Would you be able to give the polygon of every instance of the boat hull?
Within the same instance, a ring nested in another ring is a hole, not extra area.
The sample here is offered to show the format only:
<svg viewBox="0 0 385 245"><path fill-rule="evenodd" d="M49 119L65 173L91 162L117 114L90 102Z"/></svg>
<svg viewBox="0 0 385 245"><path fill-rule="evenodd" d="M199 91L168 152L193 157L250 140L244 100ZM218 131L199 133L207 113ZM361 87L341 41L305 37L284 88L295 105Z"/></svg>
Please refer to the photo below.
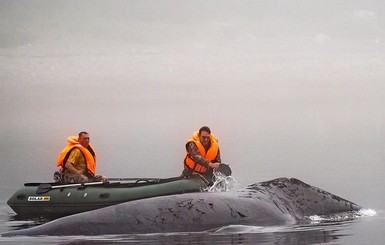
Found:
<svg viewBox="0 0 385 245"><path fill-rule="evenodd" d="M121 182L109 183L104 183L92 185L65 186L57 188L54 185L43 193L39 188L39 184L26 185L18 190L10 198L7 203L15 212L18 216L27 217L60 217L101 208L125 202L152 197L186 193L193 192L199 192L208 186L206 180L198 176L191 178L179 178L163 179L159 181L140 183L125 183Z"/></svg>

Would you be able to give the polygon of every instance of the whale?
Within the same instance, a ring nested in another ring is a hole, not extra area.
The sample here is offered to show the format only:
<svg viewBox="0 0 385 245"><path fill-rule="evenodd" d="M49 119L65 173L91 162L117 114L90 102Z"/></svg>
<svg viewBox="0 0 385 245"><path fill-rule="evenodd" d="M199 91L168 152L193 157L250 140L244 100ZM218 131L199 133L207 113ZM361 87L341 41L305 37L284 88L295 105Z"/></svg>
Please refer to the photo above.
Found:
<svg viewBox="0 0 385 245"><path fill-rule="evenodd" d="M135 234L173 232L197 232L213 230L232 225L275 226L300 224L313 215L326 215L356 212L360 210L361 206L314 186L305 183L295 178L278 178L271 180L249 185L237 191L207 192L190 193L157 197L127 202L91 211L76 214L57 219L36 227L6 232L0 235L4 237L13 236L41 236L103 235L112 234Z"/></svg>

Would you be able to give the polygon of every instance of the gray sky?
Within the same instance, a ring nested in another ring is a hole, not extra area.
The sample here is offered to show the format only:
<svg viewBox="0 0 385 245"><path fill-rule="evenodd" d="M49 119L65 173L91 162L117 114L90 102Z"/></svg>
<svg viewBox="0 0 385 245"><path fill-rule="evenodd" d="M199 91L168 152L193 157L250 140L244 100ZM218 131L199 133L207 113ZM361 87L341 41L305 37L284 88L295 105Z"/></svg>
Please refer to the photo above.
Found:
<svg viewBox="0 0 385 245"><path fill-rule="evenodd" d="M127 51L144 46L155 50L158 46L166 47L175 46L181 49L186 45L214 46L224 46L233 45L237 47L245 45L251 45L259 39L272 39L277 38L287 40L313 39L315 42L344 40L379 41L384 38L384 25L385 21L381 13L385 10L382 1L155 1L25 1L17 1L1 1L1 47L21 47L27 45L44 45L47 54L54 52L69 51L77 46L83 47L81 41L95 41L95 44L88 44L86 50L92 50L93 45L104 45L119 44L124 46ZM113 47L103 47L108 50Z"/></svg>

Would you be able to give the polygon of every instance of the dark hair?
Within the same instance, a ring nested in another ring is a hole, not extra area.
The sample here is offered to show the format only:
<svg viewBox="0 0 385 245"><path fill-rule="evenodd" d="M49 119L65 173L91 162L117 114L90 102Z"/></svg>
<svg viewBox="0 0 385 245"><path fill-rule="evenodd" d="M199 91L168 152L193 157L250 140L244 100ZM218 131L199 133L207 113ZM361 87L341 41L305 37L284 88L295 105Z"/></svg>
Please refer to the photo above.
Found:
<svg viewBox="0 0 385 245"><path fill-rule="evenodd" d="M200 128L199 131L199 135L200 135L202 131L209 132L207 133L211 134L211 131L209 127L205 126L204 126Z"/></svg>
<svg viewBox="0 0 385 245"><path fill-rule="evenodd" d="M83 131L79 133L78 135L79 139L83 134L88 134L88 132L84 131Z"/></svg>

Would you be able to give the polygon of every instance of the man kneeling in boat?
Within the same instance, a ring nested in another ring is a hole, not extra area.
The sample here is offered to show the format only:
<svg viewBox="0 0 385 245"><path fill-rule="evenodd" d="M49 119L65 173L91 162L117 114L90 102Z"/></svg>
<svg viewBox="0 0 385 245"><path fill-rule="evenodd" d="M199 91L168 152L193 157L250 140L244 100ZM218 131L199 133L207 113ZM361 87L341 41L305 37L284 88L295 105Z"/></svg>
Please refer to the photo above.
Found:
<svg viewBox="0 0 385 245"><path fill-rule="evenodd" d="M83 131L78 134L78 137L74 136L68 137L68 144L62 151L59 155L58 160L56 165L60 167L60 172L55 172L54 177L56 182L65 183L77 183L97 181L107 181L106 177L99 175L95 175L96 169L96 156L94 151L90 143L90 138L88 132Z"/></svg>
<svg viewBox="0 0 385 245"><path fill-rule="evenodd" d="M213 169L217 169L220 165L221 161L220 152L217 139L211 132L210 127L204 126L199 129L199 131L194 133L192 137L188 141L186 145L186 156L184 160L184 169L181 176L190 176L194 174L200 174L209 179L213 174Z"/></svg>

